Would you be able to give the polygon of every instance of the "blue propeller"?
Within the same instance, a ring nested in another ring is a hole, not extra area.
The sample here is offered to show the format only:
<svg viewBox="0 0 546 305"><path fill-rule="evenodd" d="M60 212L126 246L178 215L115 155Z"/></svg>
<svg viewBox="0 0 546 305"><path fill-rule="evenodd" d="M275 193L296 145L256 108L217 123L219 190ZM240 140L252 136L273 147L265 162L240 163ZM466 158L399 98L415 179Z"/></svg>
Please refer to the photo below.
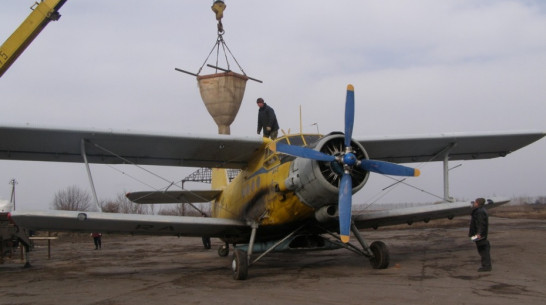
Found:
<svg viewBox="0 0 546 305"><path fill-rule="evenodd" d="M277 143L274 142L270 148L274 151L281 152L290 155L301 157L318 161L331 162L336 160L335 157L315 150L304 147L286 144L277 142Z"/></svg>
<svg viewBox="0 0 546 305"><path fill-rule="evenodd" d="M313 149L281 143L277 143L271 147L272 150L294 156L325 162L339 162L343 167L343 173L339 187L338 208L339 212L340 236L342 242L346 243L349 241L351 222L352 190L352 185L351 170L355 167L359 167L367 171L388 175L405 176L419 176L420 172L416 169L392 163L381 161L364 159L358 160L351 145L354 121L354 87L348 84L347 89L345 112L345 116L344 153L339 156L332 156Z"/></svg>

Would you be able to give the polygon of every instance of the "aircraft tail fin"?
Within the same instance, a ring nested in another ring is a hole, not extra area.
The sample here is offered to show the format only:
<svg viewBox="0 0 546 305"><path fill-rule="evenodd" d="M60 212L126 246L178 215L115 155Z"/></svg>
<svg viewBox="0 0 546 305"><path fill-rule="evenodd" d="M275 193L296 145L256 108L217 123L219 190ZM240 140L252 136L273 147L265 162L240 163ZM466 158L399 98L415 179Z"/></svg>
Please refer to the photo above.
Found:
<svg viewBox="0 0 546 305"><path fill-rule="evenodd" d="M228 185L229 181L227 169L221 168L212 168L211 179L211 189L216 190L222 190Z"/></svg>

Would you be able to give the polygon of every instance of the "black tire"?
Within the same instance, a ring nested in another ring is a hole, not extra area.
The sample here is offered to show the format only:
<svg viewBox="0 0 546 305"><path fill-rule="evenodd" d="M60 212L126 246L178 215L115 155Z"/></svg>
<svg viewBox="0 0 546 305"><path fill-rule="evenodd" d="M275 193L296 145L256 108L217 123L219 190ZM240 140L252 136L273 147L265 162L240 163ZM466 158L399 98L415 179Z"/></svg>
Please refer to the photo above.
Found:
<svg viewBox="0 0 546 305"><path fill-rule="evenodd" d="M386 244L380 241L374 241L370 246L370 248L375 257L371 258L370 257L370 262L373 268L376 269L385 269L389 266L390 258L389 252L387 247Z"/></svg>
<svg viewBox="0 0 546 305"><path fill-rule="evenodd" d="M221 257L225 257L229 255L229 247L224 245L222 246L220 246L218 250L218 255Z"/></svg>
<svg viewBox="0 0 546 305"><path fill-rule="evenodd" d="M232 266L233 278L236 280L246 280L246 279L248 275L248 262L247 255L245 252L236 249L233 255Z"/></svg>

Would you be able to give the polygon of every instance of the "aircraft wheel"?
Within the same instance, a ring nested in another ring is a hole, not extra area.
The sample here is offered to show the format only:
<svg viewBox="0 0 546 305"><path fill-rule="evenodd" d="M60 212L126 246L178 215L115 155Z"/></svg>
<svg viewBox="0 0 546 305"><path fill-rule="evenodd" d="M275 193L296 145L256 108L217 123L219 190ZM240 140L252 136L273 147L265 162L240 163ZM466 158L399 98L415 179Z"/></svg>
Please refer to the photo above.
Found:
<svg viewBox="0 0 546 305"><path fill-rule="evenodd" d="M220 246L218 250L218 254L220 257L224 257L228 256L229 252L229 247L225 245L221 245L223 246Z"/></svg>
<svg viewBox="0 0 546 305"><path fill-rule="evenodd" d="M248 262L247 255L245 252L236 249L233 255L232 266L233 278L236 280L244 280L247 278L248 272Z"/></svg>
<svg viewBox="0 0 546 305"><path fill-rule="evenodd" d="M370 246L371 251L374 255L374 257L370 259L371 266L375 269L385 269L388 267L390 259L389 252L387 247L386 244L380 241L374 241Z"/></svg>

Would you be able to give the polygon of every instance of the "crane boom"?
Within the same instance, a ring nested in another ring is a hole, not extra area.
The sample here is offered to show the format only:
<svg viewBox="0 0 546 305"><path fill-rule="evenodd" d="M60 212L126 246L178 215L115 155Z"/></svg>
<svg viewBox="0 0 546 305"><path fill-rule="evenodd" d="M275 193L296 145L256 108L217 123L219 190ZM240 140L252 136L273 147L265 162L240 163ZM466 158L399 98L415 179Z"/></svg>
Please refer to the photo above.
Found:
<svg viewBox="0 0 546 305"><path fill-rule="evenodd" d="M54 20L55 21L61 17L58 11L67 0L42 0L41 2L37 2L31 7L32 12L7 40L0 46L0 77L2 76L18 57L50 21Z"/></svg>

